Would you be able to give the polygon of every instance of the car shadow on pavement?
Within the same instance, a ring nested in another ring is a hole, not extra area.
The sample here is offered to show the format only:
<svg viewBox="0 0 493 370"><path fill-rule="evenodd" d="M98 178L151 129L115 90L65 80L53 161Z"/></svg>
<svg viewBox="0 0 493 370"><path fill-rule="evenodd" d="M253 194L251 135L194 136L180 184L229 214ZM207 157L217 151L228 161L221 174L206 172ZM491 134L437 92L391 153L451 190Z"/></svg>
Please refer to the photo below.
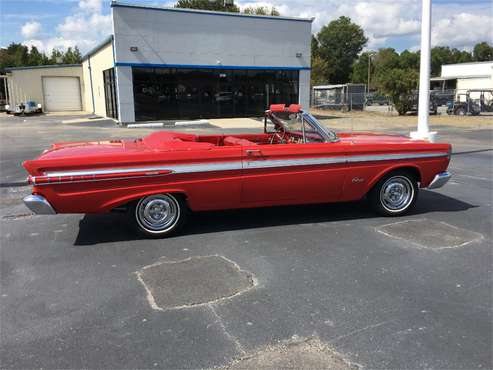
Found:
<svg viewBox="0 0 493 370"><path fill-rule="evenodd" d="M378 217L368 206L365 200L359 202L276 207L206 212L199 212L191 214L185 227L181 233L189 235L277 226L315 223L364 219ZM146 238L135 233L129 225L129 218L126 214L118 213L96 215L88 214L83 217L79 224L79 232L73 245L79 246L122 241L140 240ZM421 190L417 205L410 215L419 215L434 212L453 212L464 211L478 206L470 204L436 192Z"/></svg>

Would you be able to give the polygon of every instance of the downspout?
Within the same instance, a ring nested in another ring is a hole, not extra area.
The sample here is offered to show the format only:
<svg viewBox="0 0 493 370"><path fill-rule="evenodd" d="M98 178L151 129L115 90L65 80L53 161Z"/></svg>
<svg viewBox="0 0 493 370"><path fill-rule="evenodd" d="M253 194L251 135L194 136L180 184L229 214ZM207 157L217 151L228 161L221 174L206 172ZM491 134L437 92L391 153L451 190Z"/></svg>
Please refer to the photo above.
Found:
<svg viewBox="0 0 493 370"><path fill-rule="evenodd" d="M93 87L92 72L92 70L90 56L88 58L88 65L90 81L90 86L92 102L92 113L95 114L95 103Z"/></svg>

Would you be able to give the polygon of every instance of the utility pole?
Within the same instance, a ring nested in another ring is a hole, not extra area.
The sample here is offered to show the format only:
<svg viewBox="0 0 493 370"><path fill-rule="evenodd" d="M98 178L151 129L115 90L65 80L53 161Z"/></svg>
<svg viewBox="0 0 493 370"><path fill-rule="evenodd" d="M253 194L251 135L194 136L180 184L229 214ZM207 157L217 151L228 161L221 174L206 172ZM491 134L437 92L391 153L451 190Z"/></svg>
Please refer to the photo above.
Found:
<svg viewBox="0 0 493 370"><path fill-rule="evenodd" d="M429 91L430 81L431 48L431 0L422 0L421 36L420 76L419 91L418 120L418 124L417 131L411 132L410 135L412 139L428 140L433 143L436 138L436 132L429 132L429 117L430 95Z"/></svg>
<svg viewBox="0 0 493 370"><path fill-rule="evenodd" d="M375 54L376 53L368 52L368 75L367 90L367 94L371 93L370 92L370 84L371 66L371 62L372 58Z"/></svg>

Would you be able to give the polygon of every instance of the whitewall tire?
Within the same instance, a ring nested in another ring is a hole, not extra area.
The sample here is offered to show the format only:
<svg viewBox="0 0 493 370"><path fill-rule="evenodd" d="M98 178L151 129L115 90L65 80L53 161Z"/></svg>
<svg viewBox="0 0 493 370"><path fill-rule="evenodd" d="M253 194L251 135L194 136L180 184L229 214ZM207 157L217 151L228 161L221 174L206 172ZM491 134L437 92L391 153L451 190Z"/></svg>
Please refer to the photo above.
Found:
<svg viewBox="0 0 493 370"><path fill-rule="evenodd" d="M177 232L184 223L186 218L187 208L184 200L181 196L177 196L172 194L157 194L141 198L132 208L130 213L139 232L150 237L164 237L169 236Z"/></svg>

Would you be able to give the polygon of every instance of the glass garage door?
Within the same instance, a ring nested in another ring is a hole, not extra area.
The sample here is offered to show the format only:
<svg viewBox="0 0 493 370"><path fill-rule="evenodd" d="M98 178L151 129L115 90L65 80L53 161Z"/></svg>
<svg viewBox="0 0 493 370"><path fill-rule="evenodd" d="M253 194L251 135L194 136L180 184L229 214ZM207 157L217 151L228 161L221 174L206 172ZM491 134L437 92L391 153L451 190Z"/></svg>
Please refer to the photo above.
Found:
<svg viewBox="0 0 493 370"><path fill-rule="evenodd" d="M154 68L133 68L133 76L135 115L137 121L167 119L185 119L231 117L256 116L262 115L270 104L281 103L290 104L298 102L299 71L261 70L232 70L198 69Z"/></svg>

